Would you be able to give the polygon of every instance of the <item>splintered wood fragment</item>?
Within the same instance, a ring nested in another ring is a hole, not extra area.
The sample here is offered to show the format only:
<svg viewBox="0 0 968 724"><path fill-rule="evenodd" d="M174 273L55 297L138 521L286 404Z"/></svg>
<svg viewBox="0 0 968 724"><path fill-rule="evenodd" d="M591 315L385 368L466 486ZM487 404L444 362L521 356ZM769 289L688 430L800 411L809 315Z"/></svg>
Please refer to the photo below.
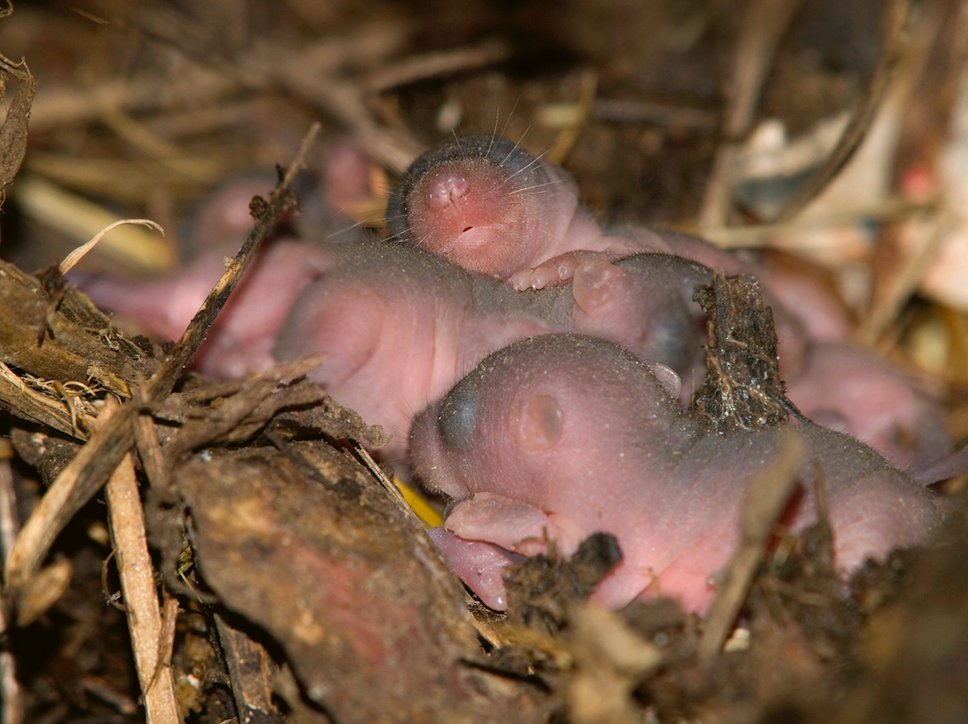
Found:
<svg viewBox="0 0 968 724"><path fill-rule="evenodd" d="M781 435L778 453L772 464L750 479L747 485L742 513L740 542L727 567L722 586L718 590L705 624L705 628L699 646L699 660L708 661L718 654L746 598L750 584L766 552L771 534L797 487L798 473L806 454L806 446L800 435L793 429L788 429Z"/></svg>
<svg viewBox="0 0 968 724"><path fill-rule="evenodd" d="M382 427L366 425L357 413L334 402L320 385L303 377L324 362L325 354L315 354L278 363L269 369L238 379L209 384L184 392L171 394L161 406L151 407L150 414L153 419L174 423L179 427L165 447L168 458L174 460L184 451L211 444L231 444L243 442L271 422L276 430L313 429L335 440L365 440L374 448L385 445L389 438Z"/></svg>
<svg viewBox="0 0 968 724"><path fill-rule="evenodd" d="M148 685L149 690L155 686L159 679L163 677L166 670L171 674L171 662L174 649L174 644L177 627L177 618L181 611L179 602L177 598L170 596L166 593L165 601L162 610L162 624L158 639L158 649L155 670Z"/></svg>
<svg viewBox="0 0 968 724"><path fill-rule="evenodd" d="M248 376L233 394L224 398L217 410L203 416L185 404L183 400L173 396L168 400L177 404L163 408L158 412L163 418L180 420L183 424L166 448L167 457L172 460L191 450L214 442L227 443L242 442L260 429L282 409L305 406L318 402L327 396L322 387L302 378L322 363L326 355L316 354L281 363L261 372Z"/></svg>
<svg viewBox="0 0 968 724"><path fill-rule="evenodd" d="M24 586L40 565L57 535L78 510L99 490L135 443L134 422L140 411L140 406L129 400L100 427L69 465L60 474L25 524L11 552L4 572L7 586L15 589ZM278 218L297 203L289 187L294 175L305 163L306 156L320 129L317 122L309 131L298 154L268 201L254 204L252 211L256 219L255 228L208 296L169 356L146 383L146 403L151 406L166 398L196 351L264 239L268 237Z"/></svg>
<svg viewBox="0 0 968 724"><path fill-rule="evenodd" d="M172 483L170 477L170 470L167 466L155 428L153 419L150 414L144 413L137 416L134 423L136 446L144 471L153 490L162 496L172 491ZM136 399L140 402L144 398L140 394Z"/></svg>
<svg viewBox="0 0 968 724"><path fill-rule="evenodd" d="M177 410L213 401L218 398L227 398L241 393L247 386L264 381L270 382L274 385L286 385L319 367L325 361L326 353L318 353L276 363L271 368L242 377L218 382L209 383L187 391L172 394L164 406L154 413L165 419L183 421L184 418L178 416Z"/></svg>
<svg viewBox="0 0 968 724"><path fill-rule="evenodd" d="M784 421L795 408L785 397L785 386L778 373L777 342L771 308L765 304L758 280L748 275L726 277L719 272L712 282L699 288L693 298L710 315L707 325L708 339L706 349L707 375L691 399L690 412L705 429L723 434L741 430L756 429Z"/></svg>
<svg viewBox="0 0 968 724"><path fill-rule="evenodd" d="M133 442L133 432L122 412L132 406L125 406L83 446L70 464L59 474L21 530L8 557L5 578L8 591L20 589L27 585L39 567L55 538L73 516L101 487Z"/></svg>
<svg viewBox="0 0 968 724"><path fill-rule="evenodd" d="M416 515L420 517L411 505L408 504L402 490L395 484L395 480L391 480L362 445L355 445L356 451L364 465L374 476L397 504L400 509L407 512L408 515Z"/></svg>
<svg viewBox="0 0 968 724"><path fill-rule="evenodd" d="M148 724L180 724L180 717L174 690L174 680L170 668L159 661L162 622L153 566L147 544L143 510L131 456L126 454L106 484L109 527L113 545L117 552L118 570L138 677L143 695ZM105 408L108 414L114 412L114 404Z"/></svg>
<svg viewBox="0 0 968 724"><path fill-rule="evenodd" d="M0 443L0 561L5 561L19 529L19 518L17 513L16 498L13 486L13 479L10 461L15 454L13 446L9 439L2 439ZM3 613L2 608L0 608L0 617Z"/></svg>
<svg viewBox="0 0 968 724"><path fill-rule="evenodd" d="M130 396L130 388L126 380L155 372L158 364L147 354L112 328L109 319L92 307L87 299L69 288L54 309L43 283L10 263L0 261L0 358L7 366L15 366L38 378L53 380L86 382L91 379L120 396ZM16 406L9 410L17 415Z"/></svg>
<svg viewBox="0 0 968 724"><path fill-rule="evenodd" d="M219 638L229 671L230 683L240 722L257 722L261 724L269 724L283 720L272 702L273 687L272 683L276 669L264 647L250 638L243 632L229 626L220 615L216 615L215 620Z"/></svg>
<svg viewBox="0 0 968 724"><path fill-rule="evenodd" d="M269 377L261 377L247 383L237 394L226 400L215 414L187 421L167 446L166 453L169 459L173 460L189 451L215 442L234 443L242 442L264 427L279 410L290 407L306 406L321 401L327 395L321 386L305 380L288 387L278 388L279 382Z"/></svg>
<svg viewBox="0 0 968 724"><path fill-rule="evenodd" d="M41 393L31 387L4 364L0 361L0 401L7 409L16 410L16 415L22 419L52 428L66 435L86 439L86 435L82 434L72 421L70 412L64 404L49 395Z"/></svg>

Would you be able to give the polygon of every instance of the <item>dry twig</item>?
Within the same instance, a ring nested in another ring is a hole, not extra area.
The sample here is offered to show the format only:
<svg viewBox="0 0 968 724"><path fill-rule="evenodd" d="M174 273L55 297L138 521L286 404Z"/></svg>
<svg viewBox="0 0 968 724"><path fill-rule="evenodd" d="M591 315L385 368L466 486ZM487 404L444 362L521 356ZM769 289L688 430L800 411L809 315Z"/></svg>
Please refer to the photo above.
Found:
<svg viewBox="0 0 968 724"><path fill-rule="evenodd" d="M882 294L877 297L872 307L854 332L854 338L858 343L873 346L888 327L897 317L903 306L917 289L923 276L943 243L955 225L951 213L940 213L925 226L911 230L918 232L921 242L916 250L903 261L901 266L889 281L889 285Z"/></svg>
<svg viewBox="0 0 968 724"><path fill-rule="evenodd" d="M9 556L5 576L8 588L17 589L25 585L37 569L57 535L78 510L96 493L135 443L134 420L139 413L139 406L130 402L121 407L92 437L75 458L60 474L24 526ZM147 404L156 403L167 396L202 341L264 239L268 236L277 219L295 203L288 186L297 169L303 165L309 149L319 131L319 124L315 124L305 138L300 152L268 202L252 209L258 221L252 233L210 293L167 359L146 384Z"/></svg>
<svg viewBox="0 0 968 724"><path fill-rule="evenodd" d="M368 93L380 93L400 86L434 77L477 68L504 61L510 57L513 48L507 43L500 40L491 40L471 48L460 48L414 56L371 72L362 83Z"/></svg>
<svg viewBox="0 0 968 724"><path fill-rule="evenodd" d="M702 227L722 227L726 220L731 200L732 188L739 151L738 142L749 130L767 73L779 42L801 0L750 0L742 33L736 52L728 89L729 102L724 115L723 132L726 141L720 148L714 162L700 216Z"/></svg>
<svg viewBox="0 0 968 724"><path fill-rule="evenodd" d="M774 223L782 223L795 217L812 200L821 193L847 163L861 144L895 76L895 71L909 46L910 24L912 19L911 4L908 0L894 0L890 5L887 38L876 70L863 102L858 106L837 145L824 163L787 203L774 219Z"/></svg>
<svg viewBox="0 0 968 724"><path fill-rule="evenodd" d="M143 511L134 468L130 455L126 455L108 480L106 487L110 529L113 546L117 551L118 569L137 672L143 695L148 724L177 724L181 721L175 696L173 676L170 669L159 660L162 625L153 567L147 544ZM116 403L110 401L100 419L108 418L116 412Z"/></svg>
<svg viewBox="0 0 968 724"><path fill-rule="evenodd" d="M780 439L779 451L773 463L750 480L747 486L741 524L741 539L727 567L723 584L718 590L706 622L699 648L699 658L707 662L718 654L743 603L758 566L765 555L771 533L796 488L798 471L806 453L805 443L796 431L788 430Z"/></svg>

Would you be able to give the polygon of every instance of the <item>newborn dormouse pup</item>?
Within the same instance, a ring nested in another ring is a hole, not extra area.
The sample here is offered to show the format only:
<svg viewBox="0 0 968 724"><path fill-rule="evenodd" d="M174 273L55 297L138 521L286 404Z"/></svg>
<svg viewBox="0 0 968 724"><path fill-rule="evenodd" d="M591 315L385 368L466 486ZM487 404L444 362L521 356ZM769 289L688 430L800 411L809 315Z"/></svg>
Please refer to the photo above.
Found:
<svg viewBox="0 0 968 724"><path fill-rule="evenodd" d="M705 613L713 595L716 573L725 565L738 540L740 508L746 481L773 461L784 425L728 435L703 434L670 394L669 369L652 369L622 348L604 340L574 335L551 334L521 341L487 357L444 398L415 418L410 438L413 469L424 484L453 498L443 525L431 534L459 576L488 605L499 610L507 606L501 568L509 562L546 550L552 540L561 554L571 555L588 535L601 531L615 535L624 559L594 592L592 599L614 608L659 593L677 598L686 609ZM795 424L809 451L800 471L801 495L796 496L784 519L795 532L817 520L812 484L818 466L825 479L837 567L847 574L869 557L882 560L893 547L923 542L939 519L931 495L919 484L857 440L810 423Z"/></svg>
<svg viewBox="0 0 968 724"><path fill-rule="evenodd" d="M343 142L328 148L319 184L310 175L299 175L294 183L303 207L297 217L290 211L280 220L272 236L266 241L219 316L193 360L194 369L217 378L235 377L270 366L274 361L271 352L277 334L296 297L305 285L316 278L335 260L323 250L367 238L358 228L346 228L349 221L338 206L362 194L360 165L362 153ZM254 226L249 204L255 196L269 193L277 179L276 173L252 170L241 172L219 184L202 203L190 211L182 233L184 268L163 279L125 280L74 272L69 277L103 309L118 313L136 333L146 334L161 342L178 339L224 270L226 259L235 255ZM293 237L294 230L307 232L304 240Z"/></svg>
<svg viewBox="0 0 968 724"><path fill-rule="evenodd" d="M644 359L671 367L677 375L690 373L702 364L704 327L697 305L683 294L687 282L699 284L710 275L703 266L667 255L638 255L608 266L607 274L621 273L621 279L608 282L613 288L603 297L596 267L579 270L574 284L521 294L496 278L456 267L444 258L404 245L371 241L342 246L328 252L339 260L306 287L296 299L274 342L273 354L279 361L318 352L326 352L327 362L312 374L337 400L359 412L368 423L383 425L393 437L384 454L394 459L404 456L412 416L445 394L487 355L520 339L555 332L580 332L605 337L628 346Z"/></svg>
<svg viewBox="0 0 968 724"><path fill-rule="evenodd" d="M774 286L769 274L695 236L632 225L613 232L604 232L579 202L577 185L566 170L541 158L534 158L518 144L497 135L472 135L438 146L418 158L401 178L390 197L386 215L391 238L445 257L459 266L507 280L517 289L542 288L570 281L580 262L589 259L611 260L644 252L668 253L687 258L728 274L755 273L774 299L797 300L796 308L812 335L826 339L844 338L850 332L845 313L805 280L793 286L789 275Z"/></svg>
<svg viewBox="0 0 968 724"><path fill-rule="evenodd" d="M606 235L579 205L577 186L564 169L527 153L517 144L497 135L472 135L438 147L419 157L401 179L388 202L387 221L393 239L445 257L464 268L514 281L516 288L540 288L570 279L576 261L583 258L575 252L601 252L608 260L643 252L672 252L672 248L657 234L647 231L633 238ZM542 265L550 276L542 282L514 275ZM562 263L568 262L568 273L560 276L548 261L560 257Z"/></svg>

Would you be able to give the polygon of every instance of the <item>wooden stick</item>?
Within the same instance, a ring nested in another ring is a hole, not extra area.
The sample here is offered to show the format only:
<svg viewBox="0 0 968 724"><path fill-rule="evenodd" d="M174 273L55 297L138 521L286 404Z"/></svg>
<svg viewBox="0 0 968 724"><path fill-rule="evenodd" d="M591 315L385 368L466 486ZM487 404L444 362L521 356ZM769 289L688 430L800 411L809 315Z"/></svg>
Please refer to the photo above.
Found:
<svg viewBox="0 0 968 724"><path fill-rule="evenodd" d="M130 400L106 421L57 478L23 527L10 553L4 573L8 589L17 589L26 584L42 562L55 538L78 510L97 492L135 443L134 422L141 407ZM316 123L310 129L296 158L264 207L253 209L257 221L252 233L210 293L173 349L171 355L147 382L145 403L151 405L166 398L196 351L264 239L268 237L277 220L294 202L288 187L297 170L304 164L309 149L319 132L320 124Z"/></svg>
<svg viewBox="0 0 968 724"><path fill-rule="evenodd" d="M127 454L108 480L106 487L109 525L113 546L117 551L118 569L137 672L143 695L147 724L180 724L181 720L174 691L174 681L170 666L159 666L160 638L162 630L162 620L151 558L147 544L143 510L131 455ZM113 413L117 407L115 403L108 406L101 418Z"/></svg>

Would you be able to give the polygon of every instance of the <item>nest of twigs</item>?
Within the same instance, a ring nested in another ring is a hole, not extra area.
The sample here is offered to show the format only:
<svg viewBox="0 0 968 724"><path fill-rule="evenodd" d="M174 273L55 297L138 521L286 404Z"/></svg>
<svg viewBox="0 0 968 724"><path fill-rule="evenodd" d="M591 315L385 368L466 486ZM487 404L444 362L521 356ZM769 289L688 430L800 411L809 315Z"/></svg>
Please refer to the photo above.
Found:
<svg viewBox="0 0 968 724"><path fill-rule="evenodd" d="M366 452L386 436L304 377L321 359L297 359L248 378L215 383L188 372L190 361L263 239L281 219L314 201L293 187L299 170L320 171L332 146L350 139L371 161L369 197L348 203L341 213L380 232L389 187L420 152L452 134L501 132L576 173L586 203L611 222L656 224L700 233L716 243L781 260L835 287L855 315L854 337L905 366L946 403L955 440L968 432L968 300L955 272L968 238L958 199L968 198L968 167L956 164L965 143L968 12L956 1L874 3L815 0L613 4L587 0L558 7L535 1L512 10L494 5L228 0L195 8L105 0L77 7L51 2L0 16L0 66L8 113L0 131L0 187L5 191L0 270L0 401L6 438L0 469L0 543L4 576L0 631L0 698L3 722L548 721L600 722L671 721L955 721L968 717L968 559L959 480L939 490L951 507L942 541L930 550L901 551L856 575L846 597L831 569L829 531L820 523L793 546L766 546L778 513L767 503L745 513L744 530L759 530L705 621L663 598L612 614L583 602L613 560L610 540L593 536L571 560L536 557L509 574L510 611L500 616L473 601L440 558L408 500ZM65 279L70 251L120 218L154 219L168 234L128 224L104 234L80 267L142 279L177 269L188 224L208 190L231 175L275 167L279 181L252 204L253 230L183 336L172 344L124 334ZM710 288L709 308L725 310L726 291Z"/></svg>

